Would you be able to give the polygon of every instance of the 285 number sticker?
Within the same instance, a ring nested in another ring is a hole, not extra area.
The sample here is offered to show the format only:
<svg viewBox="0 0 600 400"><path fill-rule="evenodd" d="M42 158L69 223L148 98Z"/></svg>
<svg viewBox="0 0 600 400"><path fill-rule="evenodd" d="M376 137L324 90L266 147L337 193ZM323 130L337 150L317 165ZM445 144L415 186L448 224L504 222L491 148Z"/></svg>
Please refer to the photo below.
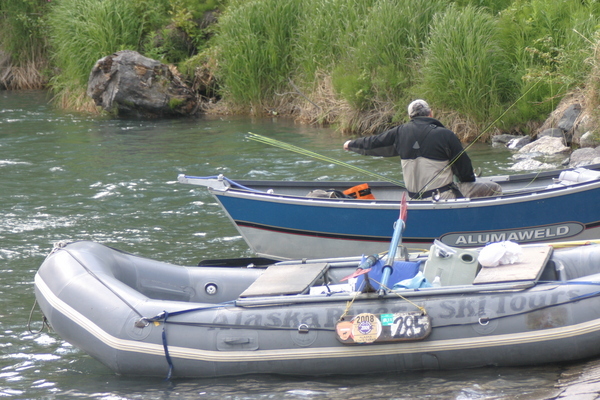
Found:
<svg viewBox="0 0 600 400"><path fill-rule="evenodd" d="M377 342L406 341L421 340L427 337L431 332L431 322L430 318L427 314L416 311L414 312L407 312L383 314L378 314L362 313L355 316L351 316L346 319L339 321L336 326L337 339L343 343L352 344L365 344Z"/></svg>

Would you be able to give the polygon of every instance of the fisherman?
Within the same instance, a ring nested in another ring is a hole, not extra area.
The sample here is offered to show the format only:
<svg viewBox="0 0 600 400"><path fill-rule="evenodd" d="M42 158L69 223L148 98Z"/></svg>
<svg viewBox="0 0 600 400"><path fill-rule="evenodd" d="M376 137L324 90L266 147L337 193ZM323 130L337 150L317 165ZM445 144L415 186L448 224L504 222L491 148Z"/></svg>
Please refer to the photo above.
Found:
<svg viewBox="0 0 600 400"><path fill-rule="evenodd" d="M395 127L380 134L346 141L342 147L360 154L385 157L400 156L405 183L411 199L444 199L485 197L499 195L503 192L500 185L494 182L477 182L470 159L457 136L450 130L444 127L441 122L433 118L433 112L426 101L419 99L410 103L408 107L409 122Z"/></svg>

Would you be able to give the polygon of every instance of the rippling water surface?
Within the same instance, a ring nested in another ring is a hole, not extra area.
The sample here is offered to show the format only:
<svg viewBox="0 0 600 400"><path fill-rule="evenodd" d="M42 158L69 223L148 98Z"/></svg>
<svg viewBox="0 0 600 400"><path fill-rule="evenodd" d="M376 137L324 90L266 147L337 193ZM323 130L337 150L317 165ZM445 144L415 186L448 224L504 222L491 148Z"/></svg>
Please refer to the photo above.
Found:
<svg viewBox="0 0 600 400"><path fill-rule="evenodd" d="M399 167L396 161L375 159L344 152L340 147L345 139L332 130L308 127L281 120L255 120L247 118L208 118L150 121L106 119L60 112L49 106L44 92L0 92L0 397L22 399L92 398L97 399L362 399L366 398L399 399L423 398L436 399L455 399L542 398L551 391L561 371L559 366L515 369L489 368L447 372L426 372L355 377L301 378L271 376L165 381L158 379L135 379L116 376L102 365L46 330L39 334L41 315L34 305L33 278L37 268L56 242L66 240L93 240L144 256L183 265L196 264L200 259L251 256L248 248L211 196L202 188L176 183L176 176L181 173L204 176L222 173L231 178L324 180L329 179L369 179L352 170L253 142L244 137L248 131L259 133L398 179ZM486 174L504 173L512 163L508 151L475 145L470 152L476 166L480 166Z"/></svg>

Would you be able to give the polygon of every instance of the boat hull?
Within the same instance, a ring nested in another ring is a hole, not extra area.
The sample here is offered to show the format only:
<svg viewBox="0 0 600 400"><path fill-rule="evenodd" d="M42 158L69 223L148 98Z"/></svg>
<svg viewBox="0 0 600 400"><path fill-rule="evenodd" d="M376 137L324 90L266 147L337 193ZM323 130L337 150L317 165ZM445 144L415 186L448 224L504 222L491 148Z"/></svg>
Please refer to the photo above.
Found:
<svg viewBox="0 0 600 400"><path fill-rule="evenodd" d="M177 178L182 183L205 186L216 199L248 245L257 255L277 259L337 257L379 253L387 249L394 231L393 223L398 219L399 205L404 189L392 184L381 182L368 183L376 199L317 198L308 196L309 191L333 189L341 191L357 182L232 181L222 176L204 178L181 175ZM489 242L509 240L519 243L529 243L600 238L600 207L595 203L600 193L600 180L556 185L560 176L597 176L600 165L595 165L583 170L550 171L541 173L481 178L502 185L504 195L490 198L426 201L408 201L408 213L409 223L403 233L403 244L410 249L428 249L435 238L451 246L462 247L482 246Z"/></svg>
<svg viewBox="0 0 600 400"><path fill-rule="evenodd" d="M472 285L407 291L404 298L395 295L333 293L329 295L243 296L244 288L266 272L257 268L209 267L182 267L137 257L92 242L76 242L54 252L45 260L35 276L35 294L42 311L55 332L117 373L125 375L188 377L212 377L258 373L302 375L356 374L488 366L519 366L579 360L600 355L600 300L597 289L600 275L595 274L569 282L559 281L547 283L521 282L489 286ZM416 311L418 305L430 317L431 333L422 339L354 344L344 343L335 329L337 323L354 315L385 315ZM329 275L335 280L355 269L340 267ZM211 284L219 290L207 290Z"/></svg>
<svg viewBox="0 0 600 400"><path fill-rule="evenodd" d="M209 189L253 251L262 256L282 259L332 257L378 253L386 250L393 234L393 224L398 218L399 202L334 199L316 199L298 196L289 196L230 189L223 191ZM572 240L584 240L600 237L600 209L594 200L600 196L600 182L596 182L517 195L480 199L464 199L435 202L410 201L408 205L408 223L403 235L403 244L411 249L428 249L436 238L449 245L459 247L482 246L489 242L509 240L519 243L529 243Z"/></svg>

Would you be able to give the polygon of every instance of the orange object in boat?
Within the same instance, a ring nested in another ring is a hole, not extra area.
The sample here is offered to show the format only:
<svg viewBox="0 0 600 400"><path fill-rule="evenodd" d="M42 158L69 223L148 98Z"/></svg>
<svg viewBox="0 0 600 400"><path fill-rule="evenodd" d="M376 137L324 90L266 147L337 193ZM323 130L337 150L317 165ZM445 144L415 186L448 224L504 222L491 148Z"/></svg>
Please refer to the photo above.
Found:
<svg viewBox="0 0 600 400"><path fill-rule="evenodd" d="M371 189L367 183L365 183L352 187L342 192L346 195L358 199L375 199L374 195L371 193Z"/></svg>

